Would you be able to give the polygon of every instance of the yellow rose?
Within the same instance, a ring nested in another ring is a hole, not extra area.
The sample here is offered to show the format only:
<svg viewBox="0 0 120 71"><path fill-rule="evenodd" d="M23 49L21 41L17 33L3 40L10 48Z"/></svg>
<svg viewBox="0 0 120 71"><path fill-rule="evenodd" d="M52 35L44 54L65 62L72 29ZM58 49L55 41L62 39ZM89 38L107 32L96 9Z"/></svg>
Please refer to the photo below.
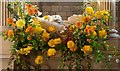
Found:
<svg viewBox="0 0 120 71"><path fill-rule="evenodd" d="M67 42L67 47L69 48L74 47L75 43L74 45L74 42L71 40Z"/></svg>
<svg viewBox="0 0 120 71"><path fill-rule="evenodd" d="M56 50L54 48L50 48L49 50L48 48L47 55L50 56L54 56L56 54Z"/></svg>
<svg viewBox="0 0 120 71"><path fill-rule="evenodd" d="M43 37L44 41L47 41L49 39L50 35L50 34L45 31L42 33L42 39Z"/></svg>
<svg viewBox="0 0 120 71"><path fill-rule="evenodd" d="M42 64L43 62L43 57L41 56L37 56L35 59L35 63L38 64Z"/></svg>
<svg viewBox="0 0 120 71"><path fill-rule="evenodd" d="M55 26L49 26L48 29L50 32L54 32L55 30Z"/></svg>
<svg viewBox="0 0 120 71"><path fill-rule="evenodd" d="M54 42L56 45L61 43L62 42L60 38L56 38L55 40L54 38Z"/></svg>
<svg viewBox="0 0 120 71"><path fill-rule="evenodd" d="M21 29L25 26L25 21L23 19L19 19L16 23L17 27Z"/></svg>
<svg viewBox="0 0 120 71"><path fill-rule="evenodd" d="M106 38L107 37L107 33L105 29L101 28L103 29L99 31L99 36L102 38Z"/></svg>
<svg viewBox="0 0 120 71"><path fill-rule="evenodd" d="M54 39L50 39L52 40L49 40L48 45L51 47L55 47Z"/></svg>
<svg viewBox="0 0 120 71"><path fill-rule="evenodd" d="M92 49L90 45L84 45L83 49L80 49L85 53L83 54L87 54L93 51L92 50Z"/></svg>
<svg viewBox="0 0 120 71"><path fill-rule="evenodd" d="M86 13L90 14L94 14L94 11L92 7L87 7L85 10Z"/></svg>
<svg viewBox="0 0 120 71"><path fill-rule="evenodd" d="M71 40L67 42L67 46L70 50L71 51L76 51L77 49L77 45L76 47L75 43Z"/></svg>

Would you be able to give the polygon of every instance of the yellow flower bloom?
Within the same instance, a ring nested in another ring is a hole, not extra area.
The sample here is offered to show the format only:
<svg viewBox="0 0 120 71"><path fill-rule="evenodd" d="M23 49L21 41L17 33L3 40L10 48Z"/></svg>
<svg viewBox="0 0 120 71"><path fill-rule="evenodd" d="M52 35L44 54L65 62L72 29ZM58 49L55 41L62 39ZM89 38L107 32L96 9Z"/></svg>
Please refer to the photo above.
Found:
<svg viewBox="0 0 120 71"><path fill-rule="evenodd" d="M74 30L75 29L75 25L70 25L69 30Z"/></svg>
<svg viewBox="0 0 120 71"><path fill-rule="evenodd" d="M25 26L25 21L23 19L19 19L16 23L17 27L21 29Z"/></svg>
<svg viewBox="0 0 120 71"><path fill-rule="evenodd" d="M110 14L108 10L103 10L101 11L102 15L106 16L110 16Z"/></svg>
<svg viewBox="0 0 120 71"><path fill-rule="evenodd" d="M78 21L78 22L75 23L75 26L78 28L82 28L83 26L83 24L82 23Z"/></svg>
<svg viewBox="0 0 120 71"><path fill-rule="evenodd" d="M94 14L94 11L92 7L87 7L85 10L86 13L90 14Z"/></svg>
<svg viewBox="0 0 120 71"><path fill-rule="evenodd" d="M95 14L95 17L99 19L103 17L101 16L103 16L101 11L97 11Z"/></svg>
<svg viewBox="0 0 120 71"><path fill-rule="evenodd" d="M50 35L50 34L45 31L42 33L42 39L43 37L44 41L47 41L49 39Z"/></svg>
<svg viewBox="0 0 120 71"><path fill-rule="evenodd" d="M50 48L49 50L48 48L47 55L50 56L54 56L56 54L56 50L54 48Z"/></svg>
<svg viewBox="0 0 120 71"><path fill-rule="evenodd" d="M41 26L42 22L37 18L35 17L31 19L32 21L32 23L30 23L38 26Z"/></svg>
<svg viewBox="0 0 120 71"><path fill-rule="evenodd" d="M49 26L48 28L49 32L54 32L55 30L55 26Z"/></svg>
<svg viewBox="0 0 120 71"><path fill-rule="evenodd" d="M34 28L33 28L35 33L39 33L45 31L47 31L41 27L37 26Z"/></svg>
<svg viewBox="0 0 120 71"><path fill-rule="evenodd" d="M60 44L62 42L60 38L58 38L54 39L54 41L55 45Z"/></svg>
<svg viewBox="0 0 120 71"><path fill-rule="evenodd" d="M97 26L90 26L88 24L84 30L84 32L87 32L89 34L93 33L95 31L96 27Z"/></svg>
<svg viewBox="0 0 120 71"><path fill-rule="evenodd" d="M84 45L83 49L80 49L85 53L83 54L88 54L93 51L92 50L92 49L90 45Z"/></svg>
<svg viewBox="0 0 120 71"><path fill-rule="evenodd" d="M55 45L60 44L62 42L60 38L55 38L57 39L53 39L49 40L48 45L51 47L55 47Z"/></svg>
<svg viewBox="0 0 120 71"><path fill-rule="evenodd" d="M74 45L74 42L71 40L67 42L67 47L69 48L74 47L75 43Z"/></svg>
<svg viewBox="0 0 120 71"><path fill-rule="evenodd" d="M95 30L97 28L95 24L94 26L91 27Z"/></svg>
<svg viewBox="0 0 120 71"><path fill-rule="evenodd" d="M82 22L86 24L88 24L88 22L90 22L92 18L91 16L87 15L85 17L84 15L81 19Z"/></svg>
<svg viewBox="0 0 120 71"><path fill-rule="evenodd" d="M46 20L49 20L51 18L47 15L43 17L45 21Z"/></svg>
<svg viewBox="0 0 120 71"><path fill-rule="evenodd" d="M70 50L71 51L76 51L77 49L77 45L76 47L75 43L71 40L67 42L67 46Z"/></svg>
<svg viewBox="0 0 120 71"><path fill-rule="evenodd" d="M54 39L50 39L52 40L49 40L48 45L51 47L55 47Z"/></svg>
<svg viewBox="0 0 120 71"><path fill-rule="evenodd" d="M95 13L95 17L100 19L101 18L108 19L110 17L107 17L111 15L110 14L108 10L101 10L103 11L98 11Z"/></svg>
<svg viewBox="0 0 120 71"><path fill-rule="evenodd" d="M32 49L34 47L29 46L28 47L23 49L23 50L26 56L27 55L28 55Z"/></svg>
<svg viewBox="0 0 120 71"><path fill-rule="evenodd" d="M92 34L94 38L97 34L95 31L94 31Z"/></svg>
<svg viewBox="0 0 120 71"><path fill-rule="evenodd" d="M14 23L13 19L11 18L7 18L7 23L11 24Z"/></svg>
<svg viewBox="0 0 120 71"><path fill-rule="evenodd" d="M28 48L21 48L18 52L18 53L28 55L32 49L34 47L28 46L26 47Z"/></svg>
<svg viewBox="0 0 120 71"><path fill-rule="evenodd" d="M37 56L35 59L35 63L38 64L42 64L43 62L43 57L41 56Z"/></svg>
<svg viewBox="0 0 120 71"><path fill-rule="evenodd" d="M108 10L103 10L100 12L102 12L104 20L107 22L108 22L108 17L109 19L110 14Z"/></svg>
<svg viewBox="0 0 120 71"><path fill-rule="evenodd" d="M32 8L32 4L27 4L25 7L29 9Z"/></svg>
<svg viewBox="0 0 120 71"><path fill-rule="evenodd" d="M28 9L28 15L32 16L33 15L38 13L38 9L36 8L32 8Z"/></svg>
<svg viewBox="0 0 120 71"><path fill-rule="evenodd" d="M105 29L101 28L103 29L99 31L99 36L102 38L106 38L107 37L107 33Z"/></svg>
<svg viewBox="0 0 120 71"><path fill-rule="evenodd" d="M32 32L33 30L32 26L28 26L26 30L26 33Z"/></svg>

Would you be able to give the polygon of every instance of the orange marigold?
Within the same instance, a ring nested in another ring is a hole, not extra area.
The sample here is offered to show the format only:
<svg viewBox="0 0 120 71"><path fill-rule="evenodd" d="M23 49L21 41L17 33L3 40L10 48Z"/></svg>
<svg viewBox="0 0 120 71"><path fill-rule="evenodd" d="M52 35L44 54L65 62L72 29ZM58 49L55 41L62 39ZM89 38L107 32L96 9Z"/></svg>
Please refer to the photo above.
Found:
<svg viewBox="0 0 120 71"><path fill-rule="evenodd" d="M55 30L55 26L49 26L48 28L50 32L54 32Z"/></svg>
<svg viewBox="0 0 120 71"><path fill-rule="evenodd" d="M71 40L67 42L67 46L70 50L71 51L76 51L77 49L77 45L76 47L75 43Z"/></svg>
<svg viewBox="0 0 120 71"><path fill-rule="evenodd" d="M8 37L14 36L14 34L13 30L8 30Z"/></svg>
<svg viewBox="0 0 120 71"><path fill-rule="evenodd" d="M12 18L7 18L7 22L12 25L14 22Z"/></svg>
<svg viewBox="0 0 120 71"><path fill-rule="evenodd" d="M28 8L28 13L29 15L33 15L38 13L38 9L36 8L30 8L29 10Z"/></svg>
<svg viewBox="0 0 120 71"><path fill-rule="evenodd" d="M32 31L33 30L32 26L28 26L27 30L26 28L26 33L28 33Z"/></svg>
<svg viewBox="0 0 120 71"><path fill-rule="evenodd" d="M90 45L84 45L83 49L80 49L85 53L83 54L88 54L92 52L92 49Z"/></svg>

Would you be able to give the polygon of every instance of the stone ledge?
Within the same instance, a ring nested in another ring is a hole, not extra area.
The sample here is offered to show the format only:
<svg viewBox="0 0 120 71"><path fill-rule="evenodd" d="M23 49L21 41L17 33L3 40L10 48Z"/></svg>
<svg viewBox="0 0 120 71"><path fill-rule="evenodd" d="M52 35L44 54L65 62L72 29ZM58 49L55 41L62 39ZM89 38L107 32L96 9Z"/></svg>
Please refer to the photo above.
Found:
<svg viewBox="0 0 120 71"><path fill-rule="evenodd" d="M10 58L10 54L0 54L0 59L6 58Z"/></svg>

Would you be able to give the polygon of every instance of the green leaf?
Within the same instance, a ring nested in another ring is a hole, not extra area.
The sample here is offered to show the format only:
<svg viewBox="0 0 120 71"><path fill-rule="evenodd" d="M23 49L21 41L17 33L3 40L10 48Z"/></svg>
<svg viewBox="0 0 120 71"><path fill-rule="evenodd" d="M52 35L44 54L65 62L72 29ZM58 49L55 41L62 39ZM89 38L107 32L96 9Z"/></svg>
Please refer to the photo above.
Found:
<svg viewBox="0 0 120 71"><path fill-rule="evenodd" d="M34 49L37 50L38 50L37 42L34 40L32 41Z"/></svg>
<svg viewBox="0 0 120 71"><path fill-rule="evenodd" d="M106 20L102 20L102 22L105 26L106 25L108 24L104 21Z"/></svg>
<svg viewBox="0 0 120 71"><path fill-rule="evenodd" d="M98 63L104 59L105 58L104 55L99 51L101 50L96 50L95 56L94 57L96 62Z"/></svg>

